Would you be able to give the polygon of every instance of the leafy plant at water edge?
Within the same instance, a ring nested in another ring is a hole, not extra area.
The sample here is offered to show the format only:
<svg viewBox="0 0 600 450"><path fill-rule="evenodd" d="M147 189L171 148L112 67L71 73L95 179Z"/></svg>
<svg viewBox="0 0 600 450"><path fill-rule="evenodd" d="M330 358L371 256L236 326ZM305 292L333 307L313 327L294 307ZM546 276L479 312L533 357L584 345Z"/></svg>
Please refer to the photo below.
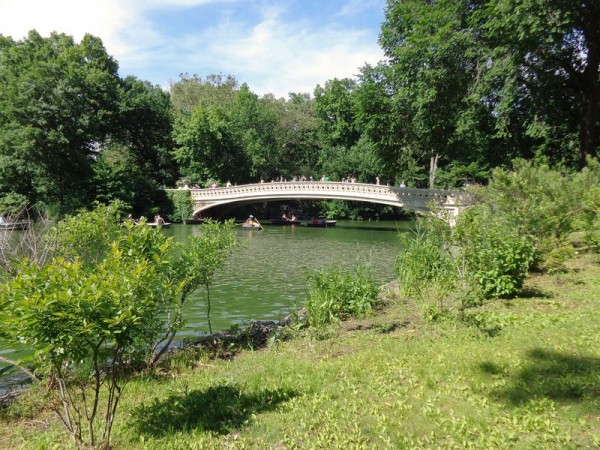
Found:
<svg viewBox="0 0 600 450"><path fill-rule="evenodd" d="M209 331L212 335L210 319L210 287L215 273L222 265L229 254L236 248L238 244L232 230L235 222L231 221L220 223L208 221L202 227L201 234L190 236L187 241L181 248L180 255L174 263L169 265L165 286L172 300L169 304L164 336L160 341L156 342L152 358L152 364L156 363L171 343L175 335L183 325L182 314L184 306L189 295L201 286L205 287L207 298L207 311Z"/></svg>
<svg viewBox="0 0 600 450"><path fill-rule="evenodd" d="M513 170L494 169L489 185L475 190L475 194L492 210L493 214L522 236L528 235L534 238L535 258L532 264L536 267L543 267L548 253L563 245L567 237L574 231L587 228L586 224L592 224L600 207L600 166L596 160L588 159L588 166L580 172L566 174L545 164L536 164L523 160L515 160Z"/></svg>
<svg viewBox="0 0 600 450"><path fill-rule="evenodd" d="M203 284L208 287L216 270L234 246L236 240L231 232L231 224L209 224L203 234L190 239L189 244L180 250L160 230L119 220L118 205L109 205L69 219L46 237L63 244L55 257L41 265L30 259L24 259L17 266L13 277L1 286L0 322L7 338L32 349L41 371L56 383L58 400L55 409L77 446L109 446L110 436L123 387L132 368L147 361L156 363L167 345L155 353L160 343L170 339L182 326L181 312L190 293ZM105 415L101 431L96 420L99 414Z"/></svg>
<svg viewBox="0 0 600 450"><path fill-rule="evenodd" d="M343 273L339 268L333 267L311 273L307 276L308 290L308 298L306 304L309 324L314 327L320 327L343 319L352 316L361 316L367 314L376 305L378 296L378 289L369 266L364 263L357 263L352 274Z"/></svg>
<svg viewBox="0 0 600 450"><path fill-rule="evenodd" d="M168 196L173 204L173 211L171 219L176 222L185 222L185 220L191 217L193 212L193 208L191 194L188 189L179 189L179 190L167 192Z"/></svg>
<svg viewBox="0 0 600 450"><path fill-rule="evenodd" d="M444 301L452 291L458 279L457 272L450 248L445 237L448 231L441 220L430 218L424 221L412 235L404 234L400 236L401 244L401 249L396 259L396 266L399 287L401 295L413 297L419 304L420 309L419 314L429 320L434 320L444 313L448 305L444 305Z"/></svg>
<svg viewBox="0 0 600 450"><path fill-rule="evenodd" d="M81 259L75 258L72 262L60 257L40 268L27 260L22 262L18 276L1 287L4 301L0 321L9 331L10 338L32 349L42 368L57 385L59 403L55 405L55 409L77 446L94 446L99 442L109 445L111 431L125 380L126 366L143 360L149 344L154 338L160 322L156 320L164 300L161 294L160 278L156 276L157 267L165 257L168 246L164 245L156 249L152 259L129 253L124 242L112 245L109 257L89 271L85 269ZM100 396L103 387L106 391L103 409L104 424L100 433L95 420L100 412Z"/></svg>

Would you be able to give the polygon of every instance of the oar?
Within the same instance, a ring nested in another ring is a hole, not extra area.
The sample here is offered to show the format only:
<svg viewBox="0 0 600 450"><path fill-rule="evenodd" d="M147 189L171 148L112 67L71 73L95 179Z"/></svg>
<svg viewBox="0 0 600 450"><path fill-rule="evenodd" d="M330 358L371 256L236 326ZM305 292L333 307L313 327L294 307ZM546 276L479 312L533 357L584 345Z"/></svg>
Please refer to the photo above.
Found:
<svg viewBox="0 0 600 450"><path fill-rule="evenodd" d="M258 226L259 224L261 230L265 230L264 229L262 225L258 220L258 219L255 218L256 223L258 223Z"/></svg>

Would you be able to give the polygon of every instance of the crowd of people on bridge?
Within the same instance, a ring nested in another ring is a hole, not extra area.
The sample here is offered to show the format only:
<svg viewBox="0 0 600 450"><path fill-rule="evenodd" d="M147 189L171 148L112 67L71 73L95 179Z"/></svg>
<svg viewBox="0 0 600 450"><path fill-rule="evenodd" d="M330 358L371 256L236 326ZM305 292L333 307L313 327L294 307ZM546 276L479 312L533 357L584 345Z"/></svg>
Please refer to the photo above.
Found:
<svg viewBox="0 0 600 450"><path fill-rule="evenodd" d="M270 183L291 182L311 182L316 181L325 182L329 182L333 181L329 175L324 174L317 180L311 176L294 176L289 180L285 177L280 175L271 179ZM200 185L196 183L191 186L187 181L178 182L178 189L203 189ZM344 183L358 183L357 178L353 175L349 175L346 177L342 177L341 182ZM212 181L205 186L209 189L215 189L219 188L219 183ZM232 183L228 180L223 187L237 186L237 183ZM381 183L380 176L375 176L375 184L380 185ZM403 188L408 187L403 180L398 187ZM265 179L261 177L258 183L265 183ZM390 180L388 180L385 186L391 186Z"/></svg>

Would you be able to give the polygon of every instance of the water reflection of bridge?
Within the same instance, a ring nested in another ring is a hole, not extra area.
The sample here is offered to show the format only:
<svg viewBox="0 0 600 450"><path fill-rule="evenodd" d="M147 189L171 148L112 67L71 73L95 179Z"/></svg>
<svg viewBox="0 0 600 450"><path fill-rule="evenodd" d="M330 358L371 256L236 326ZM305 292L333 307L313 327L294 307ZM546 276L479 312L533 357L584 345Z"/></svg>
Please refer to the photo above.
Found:
<svg viewBox="0 0 600 450"><path fill-rule="evenodd" d="M460 211L466 206L466 196L463 191L451 190L438 190L406 188L358 183L328 182L308 182L278 182L251 184L210 189L190 189L195 214L219 206L233 204L241 205L267 201L312 199L316 200L327 199L348 200L382 204L425 213L431 212L432 206L449 212L451 217L456 217Z"/></svg>

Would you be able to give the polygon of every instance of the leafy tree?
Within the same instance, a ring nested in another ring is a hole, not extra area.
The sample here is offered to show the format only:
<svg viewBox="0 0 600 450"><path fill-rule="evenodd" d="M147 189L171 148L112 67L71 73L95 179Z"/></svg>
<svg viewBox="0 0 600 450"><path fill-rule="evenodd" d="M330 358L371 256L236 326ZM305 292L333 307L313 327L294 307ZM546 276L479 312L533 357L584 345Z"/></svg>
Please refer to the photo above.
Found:
<svg viewBox="0 0 600 450"><path fill-rule="evenodd" d="M72 38L63 34L52 33L49 38L43 38L33 30L24 41L16 42L6 37L0 37L0 77L3 81L0 89L0 192L15 192L26 196L34 203L40 201L50 205L56 205L59 213L84 204L86 187L92 175L91 167L98 150L114 126L119 82L116 63L106 52L100 40L87 34L79 44L75 44Z"/></svg>
<svg viewBox="0 0 600 450"><path fill-rule="evenodd" d="M474 0L423 2L416 0L389 0L380 40L388 60L377 67L364 67L358 96L361 112L358 116L366 132L376 144L384 160L396 164L400 170L410 170L411 160L423 167L432 156L432 170L439 156L442 162L476 163L480 166L505 164L515 157L545 157L554 163L562 161L571 166L584 164L586 156L597 154L600 101L600 6L597 2L533 1L494 0L485 2Z"/></svg>
<svg viewBox="0 0 600 450"><path fill-rule="evenodd" d="M326 82L324 88L319 85L315 88L315 109L321 125L325 141L332 146L341 146L349 148L356 144L361 135L360 131L357 126L355 118L357 109L355 104L356 100L354 94L357 88L357 84L354 80L348 79L334 79Z"/></svg>
<svg viewBox="0 0 600 450"><path fill-rule="evenodd" d="M197 75L191 75L187 74L180 74L180 79L170 85L171 100L175 113L191 113L197 106L205 106L218 104L223 105L232 103L234 98L235 93L239 86L237 80L232 75L214 74L208 75L204 80Z"/></svg>
<svg viewBox="0 0 600 450"><path fill-rule="evenodd" d="M267 168L266 177L275 177L281 175L289 179L298 175L310 176L318 174L318 154L322 145L321 139L319 135L319 125L315 110L314 101L307 95L291 93L288 100L276 99L271 96L265 96L262 100L268 108L273 110L277 118L277 125L275 131L276 146L271 163Z"/></svg>
<svg viewBox="0 0 600 450"><path fill-rule="evenodd" d="M111 204L68 219L57 227L48 238L54 242L57 250L53 258L39 264L33 259L26 258L15 264L14 276L0 286L0 324L6 338L31 348L40 368L59 387L50 392L58 397L54 408L78 446L109 448L112 428L123 388L134 368L145 362L156 363L183 323L182 310L190 293L203 284L208 287L216 270L236 244L230 224L211 224L203 235L194 237L182 248L177 248L173 241L156 229L120 220L119 204Z"/></svg>
<svg viewBox="0 0 600 450"><path fill-rule="evenodd" d="M227 111L224 107L216 105L199 106L189 115L181 115L176 120L174 128L174 138L177 145L174 155L181 168L181 175L193 182L205 182L212 179L221 180L236 179L246 165L242 148L234 133L232 122Z"/></svg>
<svg viewBox="0 0 600 450"><path fill-rule="evenodd" d="M522 123L524 134L532 139L534 151L556 161L577 162L582 168L588 156L595 156L599 145L600 117L600 3L593 1L572 2L561 0L544 1L540 0L520 1L496 0L488 3L473 15L473 26L480 30L481 41L487 49L488 68L480 79L478 94L487 93L488 98L494 95L498 125L507 122L509 110L519 110L522 115L518 120Z"/></svg>
<svg viewBox="0 0 600 450"><path fill-rule="evenodd" d="M171 154L172 147L173 115L171 109L170 96L159 87L130 76L122 80L119 108L119 125L117 135L120 142L126 145L129 153L130 163L139 169L140 175L153 179L157 185L164 185L168 186L174 184L177 173Z"/></svg>

